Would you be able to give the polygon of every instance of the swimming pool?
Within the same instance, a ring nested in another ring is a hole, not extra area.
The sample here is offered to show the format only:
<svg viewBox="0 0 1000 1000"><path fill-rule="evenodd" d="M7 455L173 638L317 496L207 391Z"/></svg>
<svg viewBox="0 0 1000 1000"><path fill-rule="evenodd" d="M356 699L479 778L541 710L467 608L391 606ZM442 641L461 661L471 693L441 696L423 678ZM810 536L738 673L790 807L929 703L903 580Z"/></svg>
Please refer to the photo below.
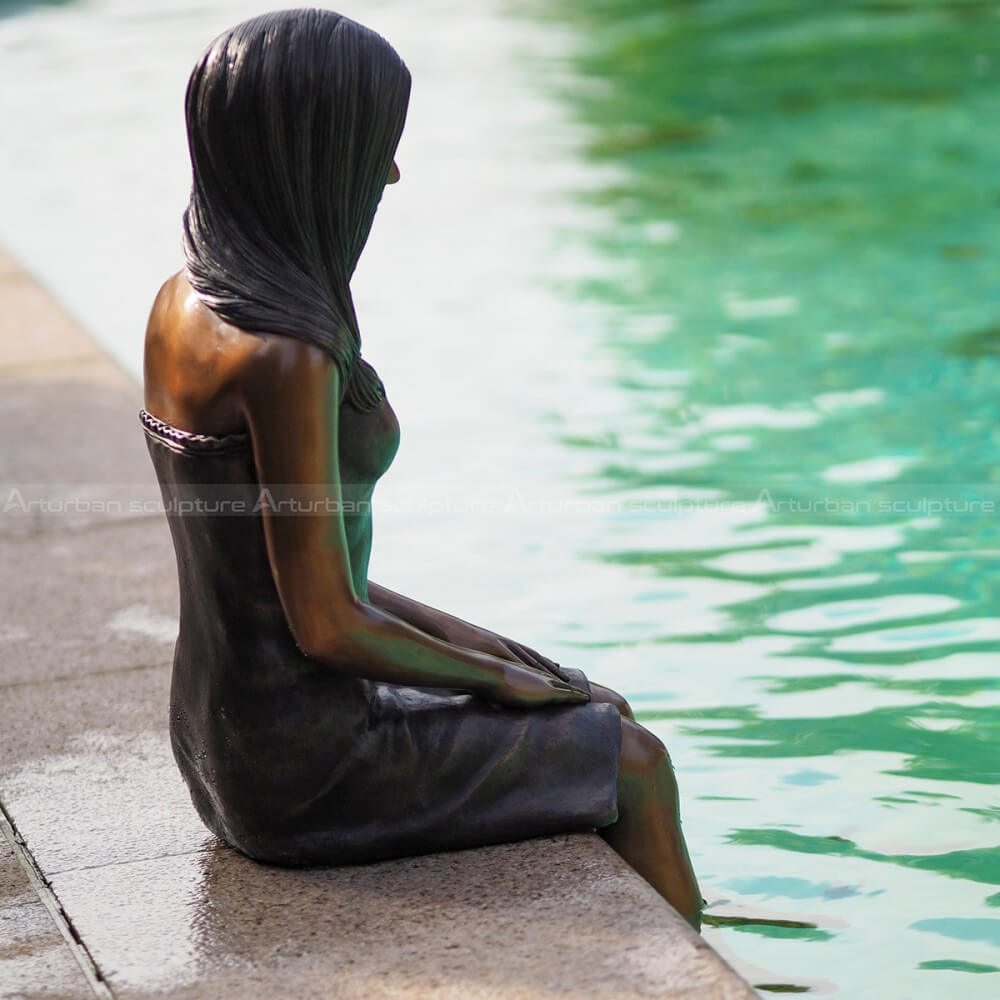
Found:
<svg viewBox="0 0 1000 1000"><path fill-rule="evenodd" d="M998 278L1000 21L989 3L673 3L548 0L532 4L385 1L342 8L387 34L414 71L413 103L399 157L403 182L387 193L355 285L367 355L381 372L404 429L400 454L379 499L372 578L533 643L623 691L671 749L680 776L686 831L715 923L706 936L766 995L805 991L875 999L996 996L1000 951L997 559L1000 309ZM125 364L137 372L143 321L158 281L178 265L179 218L187 183L180 105L186 71L211 34L259 8L233 0L204 4L95 0L20 10L0 20L0 105L11 136L0 151L0 236Z"/></svg>

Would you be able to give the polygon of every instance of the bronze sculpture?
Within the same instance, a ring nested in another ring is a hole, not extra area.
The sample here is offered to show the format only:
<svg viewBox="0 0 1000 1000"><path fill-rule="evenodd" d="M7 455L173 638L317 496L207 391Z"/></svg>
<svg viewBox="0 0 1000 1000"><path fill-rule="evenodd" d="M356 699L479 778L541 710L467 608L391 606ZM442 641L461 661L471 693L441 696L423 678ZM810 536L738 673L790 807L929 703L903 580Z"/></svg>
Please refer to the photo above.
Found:
<svg viewBox="0 0 1000 1000"><path fill-rule="evenodd" d="M241 514L195 509L169 518L180 580L181 612L171 691L170 728L174 754L201 819L223 840L259 861L289 865L350 863L591 828L600 834L696 927L702 902L680 828L674 772L662 743L635 722L624 698L524 646L368 582L371 524L366 501L397 451L398 425L378 375L360 356L360 337L349 285L385 185L399 179L394 156L405 118L411 77L395 51L376 33L330 11L302 9L264 15L233 27L214 41L192 72L185 104L194 183L184 226L186 267L164 284L152 309L146 336L143 425L168 512L182 499L223 493ZM281 499L295 499L294 514L282 513Z"/></svg>

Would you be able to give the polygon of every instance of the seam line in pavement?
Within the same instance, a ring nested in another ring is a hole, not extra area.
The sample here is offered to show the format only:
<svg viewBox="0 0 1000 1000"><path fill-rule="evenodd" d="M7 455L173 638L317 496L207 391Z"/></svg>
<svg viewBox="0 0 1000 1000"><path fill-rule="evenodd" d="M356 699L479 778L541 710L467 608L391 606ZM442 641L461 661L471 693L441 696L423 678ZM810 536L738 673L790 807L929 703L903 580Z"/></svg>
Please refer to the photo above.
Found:
<svg viewBox="0 0 1000 1000"><path fill-rule="evenodd" d="M114 1000L114 996L92 956L49 884L13 823L4 806L0 802L0 831L10 844L11 848L40 900L48 911L81 969L95 996L103 1000Z"/></svg>
<svg viewBox="0 0 1000 1000"><path fill-rule="evenodd" d="M57 870L50 872L50 879L62 875L69 875L84 872L136 864L145 864L167 858L186 857L231 850L227 845L220 842L189 850L163 853L145 857L137 857Z"/></svg>
<svg viewBox="0 0 1000 1000"><path fill-rule="evenodd" d="M166 670L172 668L172 662L164 660L153 663L146 663L135 665L128 665L116 668L107 668L67 675L41 677L34 679L12 681L0 683L0 691L14 688L51 683L63 683L90 677L106 676L148 670L161 669Z"/></svg>

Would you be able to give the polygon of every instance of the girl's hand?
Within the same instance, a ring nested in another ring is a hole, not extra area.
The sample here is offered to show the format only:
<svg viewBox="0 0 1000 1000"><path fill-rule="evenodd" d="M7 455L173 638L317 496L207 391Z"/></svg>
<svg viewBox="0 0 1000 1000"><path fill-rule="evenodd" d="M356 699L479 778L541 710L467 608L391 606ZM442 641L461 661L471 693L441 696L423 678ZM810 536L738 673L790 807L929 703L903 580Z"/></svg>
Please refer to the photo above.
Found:
<svg viewBox="0 0 1000 1000"><path fill-rule="evenodd" d="M590 700L588 693L562 680L549 672L509 662L505 666L496 683L480 693L486 700L502 706L532 708L563 704L583 704Z"/></svg>
<svg viewBox="0 0 1000 1000"><path fill-rule="evenodd" d="M451 643L488 654L545 672L564 682L569 680L562 672L558 664L529 647L488 630L456 619L451 619L442 626L442 638Z"/></svg>

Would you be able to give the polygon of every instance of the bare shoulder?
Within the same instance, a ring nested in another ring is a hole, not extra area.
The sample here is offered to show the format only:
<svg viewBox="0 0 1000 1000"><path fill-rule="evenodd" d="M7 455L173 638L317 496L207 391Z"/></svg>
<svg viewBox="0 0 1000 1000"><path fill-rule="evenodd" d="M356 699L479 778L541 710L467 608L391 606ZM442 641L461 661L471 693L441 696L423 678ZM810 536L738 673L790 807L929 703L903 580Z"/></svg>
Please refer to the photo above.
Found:
<svg viewBox="0 0 1000 1000"><path fill-rule="evenodd" d="M155 415L176 426L198 433L222 434L241 429L245 424L242 388L248 379L259 378L265 369L277 371L288 349L271 341L287 342L288 338L254 334L227 323L203 303L182 271L170 277L161 287L152 306L145 337L144 372L146 408Z"/></svg>
<svg viewBox="0 0 1000 1000"><path fill-rule="evenodd" d="M307 463L310 467L321 468L320 455L329 452L329 435L335 434L339 421L340 382L338 369L330 356L316 345L288 336L276 334L263 334L258 337L254 350L246 355L233 384L246 422L256 441L276 435L282 440L281 449L286 447L290 429L295 427L295 435L303 445L310 440L315 447L315 453Z"/></svg>
<svg viewBox="0 0 1000 1000"><path fill-rule="evenodd" d="M151 343L155 344L163 338L167 324L165 320L172 310L176 298L182 282L187 284L183 277L183 272L178 272L167 279L161 286L154 300L146 326L145 342L147 351Z"/></svg>
<svg viewBox="0 0 1000 1000"><path fill-rule="evenodd" d="M155 298L146 331L144 369L146 408L154 415L181 428L200 433L222 434L245 428L252 408L259 416L283 396L301 406L316 406L332 397L338 398L337 370L329 355L317 346L291 337L267 333L252 333L227 323L202 302L182 271L166 279Z"/></svg>
<svg viewBox="0 0 1000 1000"><path fill-rule="evenodd" d="M250 390L259 385L264 388L274 387L281 383L296 385L307 391L310 386L326 386L337 373L336 366L329 354L316 345L290 336L264 333L254 335L252 348L242 357L241 379Z"/></svg>
<svg viewBox="0 0 1000 1000"><path fill-rule="evenodd" d="M146 331L146 349L156 348L166 352L216 354L220 347L228 347L244 339L249 346L250 335L225 322L204 305L190 284L185 273L181 271L168 278L161 287L153 303Z"/></svg>

